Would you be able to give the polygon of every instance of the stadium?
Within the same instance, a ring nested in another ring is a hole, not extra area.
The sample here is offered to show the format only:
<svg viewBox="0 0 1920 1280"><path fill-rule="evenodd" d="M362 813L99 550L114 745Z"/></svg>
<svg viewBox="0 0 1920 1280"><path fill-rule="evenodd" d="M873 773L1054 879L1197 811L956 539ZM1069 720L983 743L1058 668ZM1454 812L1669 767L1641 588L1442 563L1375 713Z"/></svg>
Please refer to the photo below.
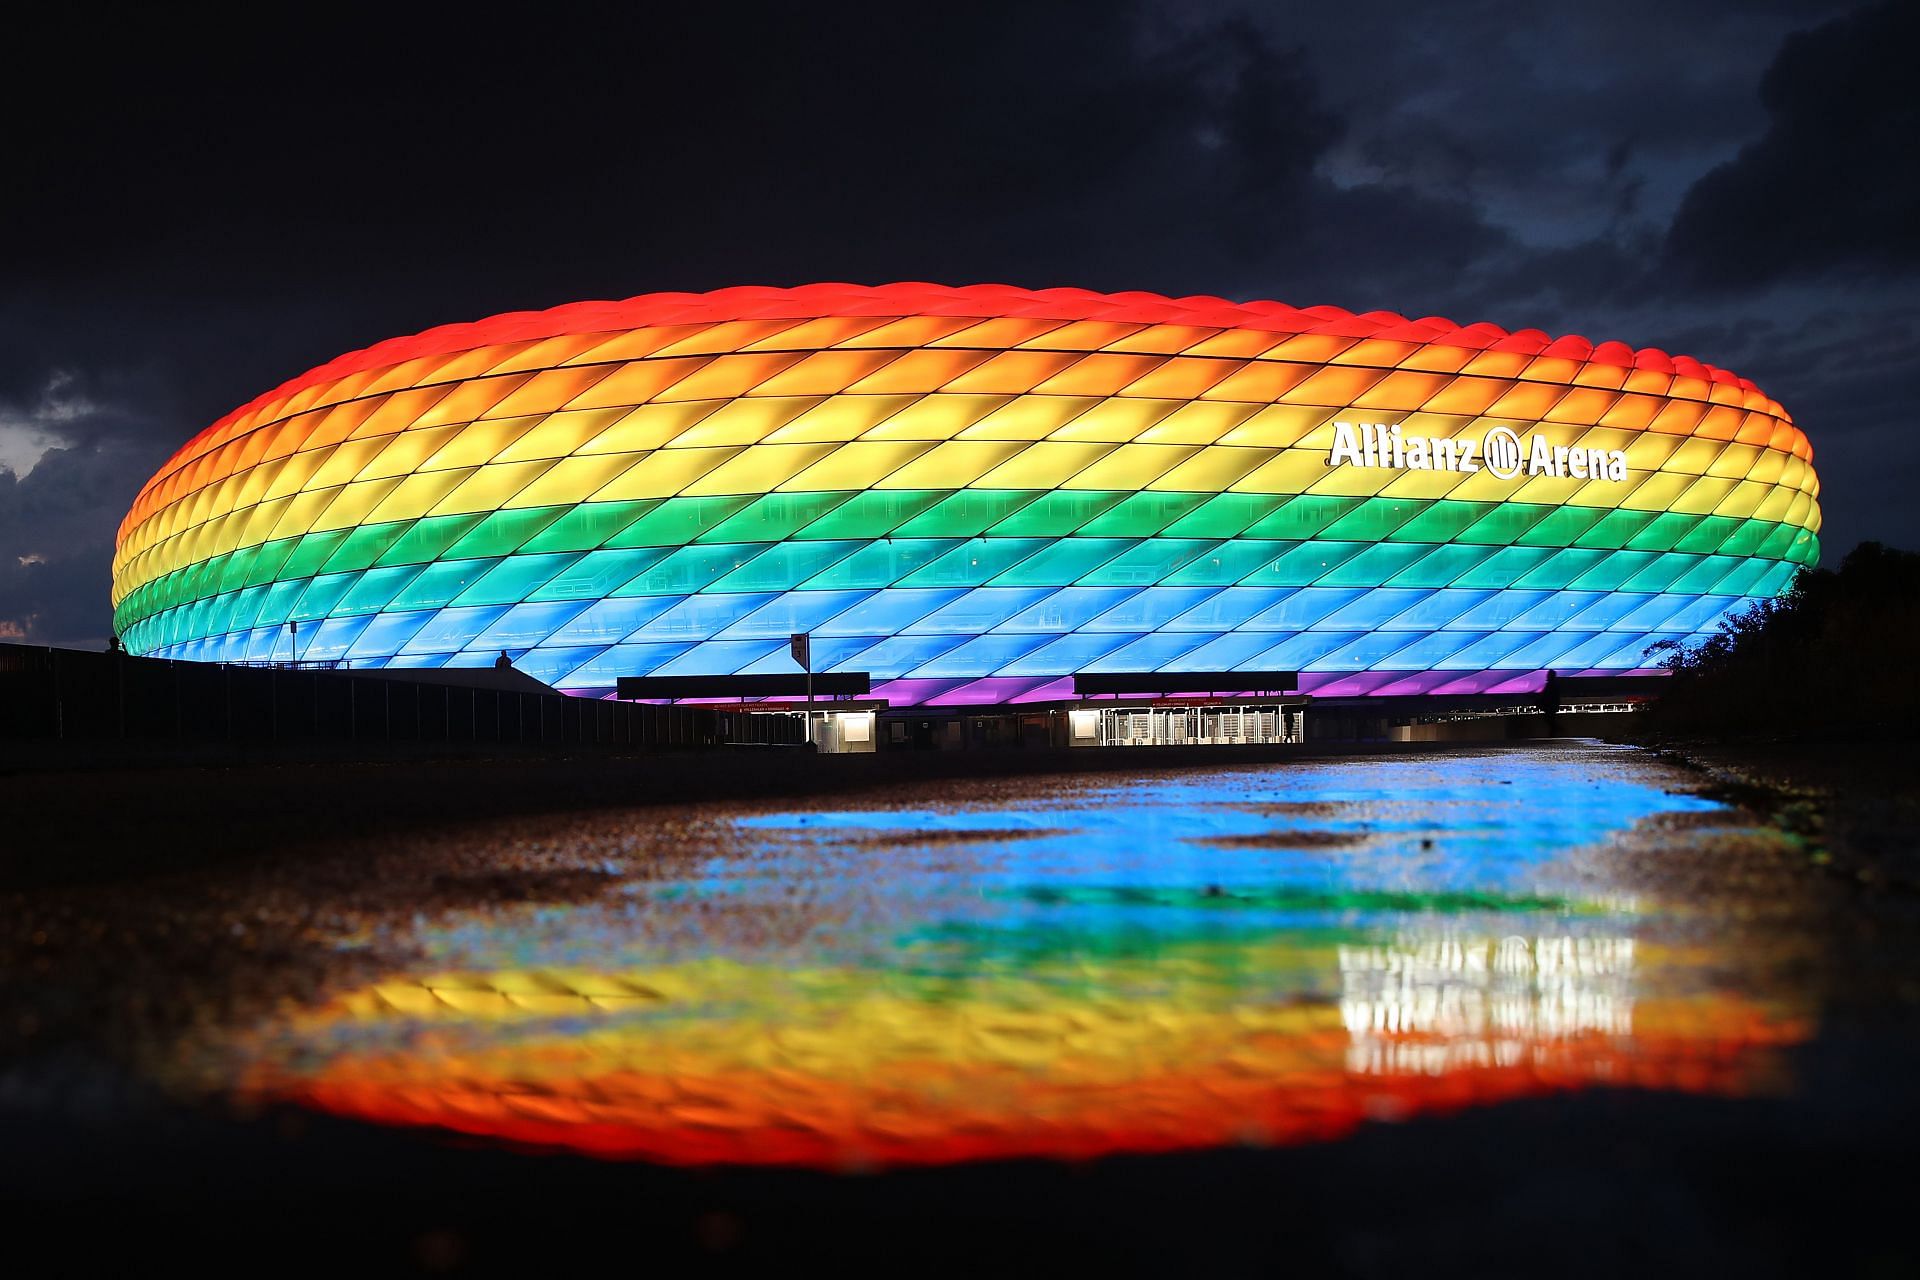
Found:
<svg viewBox="0 0 1920 1280"><path fill-rule="evenodd" d="M1643 673L1652 645L1697 641L1746 604L1780 594L1818 554L1818 486L1806 437L1754 383L1682 355L1430 317L1070 289L839 284L644 296L446 326L342 356L254 399L189 440L142 489L118 532L113 583L116 634L131 653L208 662L373 668L513 667L567 693L608 698L624 679L721 697L800 672L789 637L809 635L811 671L865 675L869 713L1065 707L1101 674L1167 707L1279 691L1317 700L1519 696L1548 680Z"/></svg>

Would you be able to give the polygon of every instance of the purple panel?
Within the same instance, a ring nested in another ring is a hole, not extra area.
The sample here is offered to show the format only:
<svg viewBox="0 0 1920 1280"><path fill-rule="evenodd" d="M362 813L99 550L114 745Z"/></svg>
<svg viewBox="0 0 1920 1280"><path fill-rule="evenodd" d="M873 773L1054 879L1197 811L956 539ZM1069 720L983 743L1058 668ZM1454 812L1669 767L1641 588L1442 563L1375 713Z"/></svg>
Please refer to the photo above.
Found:
<svg viewBox="0 0 1920 1280"><path fill-rule="evenodd" d="M927 704L944 691L966 684L966 680L950 679L907 679L901 678L882 682L871 689L871 697L887 700L891 706L899 707Z"/></svg>
<svg viewBox="0 0 1920 1280"><path fill-rule="evenodd" d="M1022 702L1036 702L1068 700L1074 698L1072 677L1068 676L1049 680L1017 696L1013 701Z"/></svg>
<svg viewBox="0 0 1920 1280"><path fill-rule="evenodd" d="M1407 674L1373 690L1373 694L1379 696L1400 696L1425 694L1456 677L1456 673L1450 672L1426 671Z"/></svg>
<svg viewBox="0 0 1920 1280"><path fill-rule="evenodd" d="M990 677L967 682L927 700L929 705L995 705L1019 700L1021 695L1046 683L1045 677Z"/></svg>

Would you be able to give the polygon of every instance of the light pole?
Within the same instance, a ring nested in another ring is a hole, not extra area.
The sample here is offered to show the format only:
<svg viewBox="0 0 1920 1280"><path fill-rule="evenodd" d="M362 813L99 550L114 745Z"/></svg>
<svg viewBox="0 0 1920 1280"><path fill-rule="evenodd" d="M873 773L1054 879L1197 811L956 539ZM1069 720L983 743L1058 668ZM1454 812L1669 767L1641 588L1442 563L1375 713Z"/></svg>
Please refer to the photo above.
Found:
<svg viewBox="0 0 1920 1280"><path fill-rule="evenodd" d="M804 723L805 729L804 742L807 747L813 747L812 724L812 676L810 658L810 633L791 633L790 638L790 653L806 672L805 717Z"/></svg>

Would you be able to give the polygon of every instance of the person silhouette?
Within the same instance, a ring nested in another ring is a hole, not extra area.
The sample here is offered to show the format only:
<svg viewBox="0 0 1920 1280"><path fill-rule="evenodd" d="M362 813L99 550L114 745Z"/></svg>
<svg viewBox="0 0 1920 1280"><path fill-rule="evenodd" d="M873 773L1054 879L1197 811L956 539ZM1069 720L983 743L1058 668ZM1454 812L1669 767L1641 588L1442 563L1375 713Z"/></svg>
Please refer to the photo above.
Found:
<svg viewBox="0 0 1920 1280"><path fill-rule="evenodd" d="M501 650L493 665L495 669L512 669L513 663L506 650Z"/></svg>

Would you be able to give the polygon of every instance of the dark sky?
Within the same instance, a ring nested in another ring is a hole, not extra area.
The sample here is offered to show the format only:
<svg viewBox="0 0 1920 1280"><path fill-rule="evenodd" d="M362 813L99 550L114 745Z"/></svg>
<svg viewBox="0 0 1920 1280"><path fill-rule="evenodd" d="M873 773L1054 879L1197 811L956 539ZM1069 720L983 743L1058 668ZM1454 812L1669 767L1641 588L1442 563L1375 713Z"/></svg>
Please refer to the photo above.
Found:
<svg viewBox="0 0 1920 1280"><path fill-rule="evenodd" d="M700 15L543 7L506 25L452 8L431 19L336 8L279 28L156 6L157 20L78 14L11 22L10 45L43 59L44 83L11 72L1 85L9 189L0 193L0 638L97 645L106 634L112 534L139 485L176 445L226 411L337 353L437 324L585 299L734 285L910 279L1213 294L1543 328L1687 353L1750 377L1791 412L1816 446L1829 564L1863 538L1920 547L1920 441L1911 418L1920 387L1920 5L1659 0L1568 5L1457 2L1443 5L1201 3L699 7Z"/></svg>

